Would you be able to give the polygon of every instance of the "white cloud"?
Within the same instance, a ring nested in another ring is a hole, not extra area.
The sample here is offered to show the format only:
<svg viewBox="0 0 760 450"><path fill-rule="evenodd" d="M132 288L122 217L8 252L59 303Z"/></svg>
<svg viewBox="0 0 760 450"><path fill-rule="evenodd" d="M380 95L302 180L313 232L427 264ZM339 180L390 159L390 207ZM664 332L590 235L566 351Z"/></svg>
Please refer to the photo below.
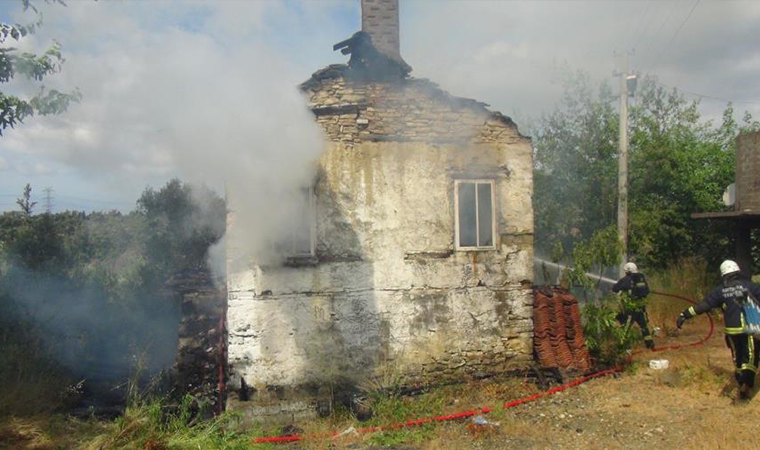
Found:
<svg viewBox="0 0 760 450"><path fill-rule="evenodd" d="M760 98L760 86L755 81L760 74L754 62L760 51L756 44L756 24L760 16L760 2L701 2L689 19L685 20L695 2L589 1L492 2L494 1L470 1L402 2L402 14L408 14L402 33L402 55L415 68L414 75L433 79L454 94L477 98L508 114L518 111L534 116L550 108L561 97L561 88L555 84L561 66L587 70L595 79L616 82L612 77L614 52L635 48L631 69L659 75L662 82L705 94L737 100ZM702 111L712 116L726 104L706 100ZM760 105L743 105L760 116Z"/></svg>
<svg viewBox="0 0 760 450"><path fill-rule="evenodd" d="M25 151L81 169L91 176L125 177L124 182L146 183L153 174L201 177L189 161L197 163L208 155L250 151L256 142L277 139L281 152L287 153L287 148L306 144L302 140L281 135L276 131L280 123L308 119L307 114L294 114L292 109L304 109L292 100L297 97L296 86L307 74L294 71L288 62L261 43L244 40L232 45L217 38L223 34L234 37L244 29L261 25L266 11L281 7L238 2L222 2L213 5L206 21L216 33L187 31L172 25L146 30L146 24L137 18L150 9L157 15L165 14L169 5L187 9L191 5L156 3L156 8L141 2L135 7L122 3L74 2L54 20L47 20L45 31L69 45L65 70L50 80L54 87L78 86L85 98L62 116L34 118L14 132L13 141L3 145L15 151ZM212 183L220 185L222 173L210 172L206 165L204 170ZM266 145L256 151L266 154L275 145ZM148 179L134 180L134 173L145 173ZM308 120L306 125L314 138L313 124ZM40 33L39 40L46 40L48 35Z"/></svg>
<svg viewBox="0 0 760 450"><path fill-rule="evenodd" d="M53 173L53 169L46 164L41 162L35 162L31 170L31 173L35 175L44 175L42 176L50 175Z"/></svg>

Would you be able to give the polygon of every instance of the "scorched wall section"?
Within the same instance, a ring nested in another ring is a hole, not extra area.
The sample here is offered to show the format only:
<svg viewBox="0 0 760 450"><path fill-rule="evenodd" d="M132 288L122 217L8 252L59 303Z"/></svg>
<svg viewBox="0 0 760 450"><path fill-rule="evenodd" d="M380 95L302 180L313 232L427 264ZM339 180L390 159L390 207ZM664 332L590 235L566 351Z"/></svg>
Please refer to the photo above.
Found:
<svg viewBox="0 0 760 450"><path fill-rule="evenodd" d="M312 101L310 105L328 138L314 187L316 210L315 256L289 265L257 266L228 274L229 353L232 389L239 388L241 377L251 388L251 400L261 405L306 398L325 385L360 384L373 376L393 374L393 383L408 384L460 379L464 374L484 375L522 367L532 359L532 146L510 120L471 100L453 98L427 81L408 80L392 83L375 83L350 79L345 68L333 67L318 73L302 87ZM455 248L457 181L478 180L489 185L496 232L492 250L460 251ZM244 406L232 400L233 407Z"/></svg>

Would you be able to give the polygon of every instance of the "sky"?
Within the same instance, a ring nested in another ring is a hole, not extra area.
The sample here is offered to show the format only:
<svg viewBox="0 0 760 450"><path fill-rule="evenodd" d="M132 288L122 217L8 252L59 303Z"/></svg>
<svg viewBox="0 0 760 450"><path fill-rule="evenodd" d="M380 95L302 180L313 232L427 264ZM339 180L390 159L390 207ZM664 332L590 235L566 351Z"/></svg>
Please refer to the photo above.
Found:
<svg viewBox="0 0 760 450"><path fill-rule="evenodd" d="M57 39L67 59L61 72L44 80L46 88L79 89L84 99L61 116L33 117L0 137L0 211L13 209L25 183L33 185L33 197L42 204L44 187L52 187L53 210L130 210L146 186L160 187L173 177L206 184L221 192L231 179L240 186L250 179L276 180L283 176L299 177L303 167L293 161L311 161L319 154L319 136L295 87L321 67L348 60L331 46L360 29L360 0L264 1L109 1L69 0L66 7L37 2L45 23L36 35L13 44L21 50L40 51ZM631 52L630 69L657 76L662 84L682 90L689 99L701 99L700 110L707 118L718 118L730 99L740 115L744 109L760 117L760 47L756 43L756 29L760 19L760 3L698 0L658 1L489 1L401 0L401 54L413 68L412 76L431 79L452 94L477 99L516 119L519 126L551 110L563 94L558 80L563 70L585 69L594 79L614 83L615 53ZM19 0L0 2L0 22L33 22L34 14L23 11ZM3 92L28 95L39 90L39 84L19 79L0 86Z"/></svg>

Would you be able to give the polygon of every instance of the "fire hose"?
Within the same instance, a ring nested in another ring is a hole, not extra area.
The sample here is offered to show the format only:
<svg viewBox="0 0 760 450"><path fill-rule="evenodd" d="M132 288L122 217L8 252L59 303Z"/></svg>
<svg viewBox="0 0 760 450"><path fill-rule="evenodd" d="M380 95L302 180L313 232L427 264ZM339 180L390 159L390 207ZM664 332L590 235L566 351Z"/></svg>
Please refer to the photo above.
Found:
<svg viewBox="0 0 760 450"><path fill-rule="evenodd" d="M495 408L483 407L451 414L415 419L384 425L360 428L354 431L360 435L424 425L429 424L463 419L492 412ZM507 409L535 401L541 398L550 396L578 386L594 379L622 372L622 367L615 367L586 375L569 382L538 393L504 403L500 408ZM341 433L336 431L328 434L317 434L311 435L295 434L255 438L254 443L282 443L295 442L310 439L325 439L337 437ZM650 351L659 352L702 345L714 335L714 321L710 315L706 315L709 322L709 332L701 339L694 342L661 347ZM696 304L694 300L683 296L659 292L651 292L655 295L673 298ZM632 353L632 355L643 353L643 349Z"/></svg>

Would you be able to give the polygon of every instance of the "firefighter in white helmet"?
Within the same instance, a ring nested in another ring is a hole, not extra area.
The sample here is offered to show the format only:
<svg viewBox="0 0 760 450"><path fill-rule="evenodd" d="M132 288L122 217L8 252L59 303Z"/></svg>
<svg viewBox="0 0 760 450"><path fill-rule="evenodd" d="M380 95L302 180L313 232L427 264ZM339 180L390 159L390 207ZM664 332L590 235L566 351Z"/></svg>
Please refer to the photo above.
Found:
<svg viewBox="0 0 760 450"><path fill-rule="evenodd" d="M756 334L749 333L752 327L747 322L747 312L746 308L750 306L749 302L756 302L760 295L760 286L748 280L743 276L737 263L731 260L725 260L720 267L722 284L705 296L701 302L683 311L677 319L676 326L680 329L685 321L695 316L719 307L723 310L724 315L726 343L731 350L735 365L735 377L739 386L739 399L748 399L755 380L755 373L759 363L758 347L759 341Z"/></svg>
<svg viewBox="0 0 760 450"><path fill-rule="evenodd" d="M625 276L616 282L612 288L613 292L622 294L626 296L623 302L623 311L617 316L617 320L623 325L631 322L635 323L640 327L645 344L648 349L654 350L655 346L653 338L649 328L649 322L646 307L646 298L649 294L649 288L644 274L640 273L635 263L631 262L627 262L624 266Z"/></svg>

